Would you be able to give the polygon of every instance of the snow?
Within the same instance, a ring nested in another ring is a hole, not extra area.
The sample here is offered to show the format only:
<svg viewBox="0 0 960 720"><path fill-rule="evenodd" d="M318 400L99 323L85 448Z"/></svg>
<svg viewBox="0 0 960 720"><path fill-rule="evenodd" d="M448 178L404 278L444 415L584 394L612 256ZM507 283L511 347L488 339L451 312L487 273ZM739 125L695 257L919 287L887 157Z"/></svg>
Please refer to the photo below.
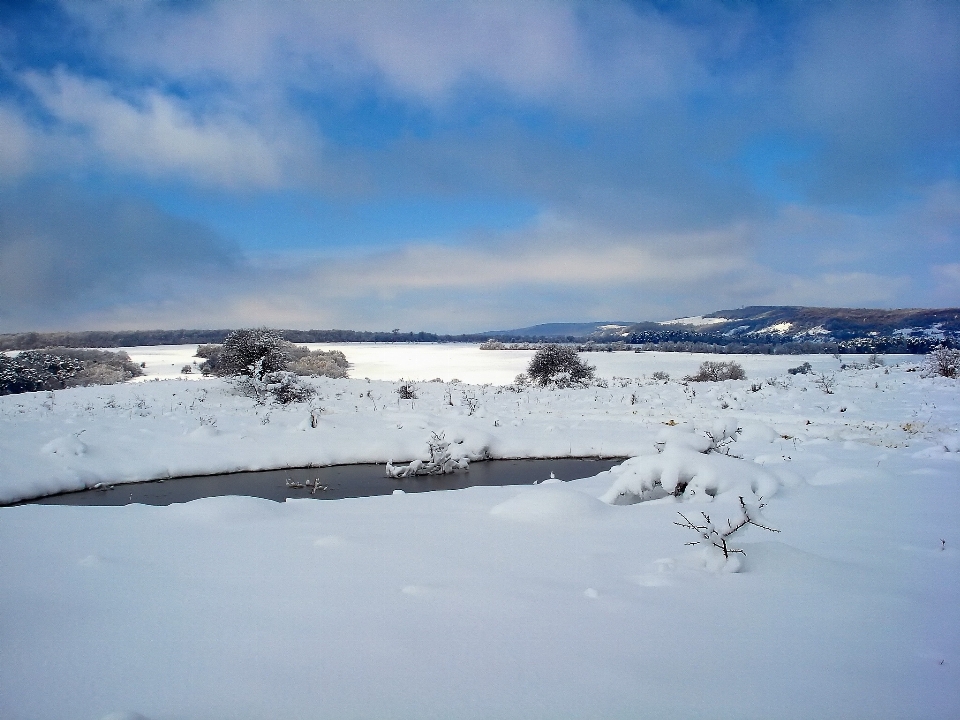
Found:
<svg viewBox="0 0 960 720"><path fill-rule="evenodd" d="M696 326L705 326L729 322L729 320L725 318L716 318L714 317L708 318L701 316L692 316L666 321L662 321L657 324L663 325L682 324Z"/></svg>
<svg viewBox="0 0 960 720"><path fill-rule="evenodd" d="M338 350L344 352L351 364L350 377L393 381L403 378L419 381L427 381L438 378L448 382L454 380L475 384L508 384L526 368L535 350L480 350L477 344L385 343L308 343L310 350ZM675 377L695 373L702 361L716 358L709 354L620 351L582 354L584 360L597 367L597 376L609 379L616 377L639 377L662 369ZM204 380L198 372L181 376L180 369L196 360L196 345L124 347L134 362L147 364L140 382L158 379ZM746 354L722 356L742 364L750 377L763 377L781 374L804 360L810 361L815 371L836 371L841 363L827 354L807 356ZM914 361L912 355L888 355L887 363ZM861 362L868 356L844 355L844 362Z"/></svg>
<svg viewBox="0 0 960 720"><path fill-rule="evenodd" d="M396 718L658 717L721 718L950 718L960 716L960 395L956 381L909 372L916 358L886 358L888 367L843 370L831 356L739 356L749 379L712 384L676 382L708 356L650 353L589 353L608 388L513 391L496 386L525 366L524 352L481 351L465 346L340 346L354 364L351 380L317 379L319 422L311 428L308 407L257 406L219 378L155 380L196 348L129 349L132 357L156 354L153 381L0 397L0 495L5 501L100 482L291 465L427 459L427 442L437 431L467 456L624 455L632 458L609 472L567 483L540 477L536 485L326 501L222 497L169 506L80 507L28 505L0 508L0 717L9 718ZM741 495L779 534L748 525L733 538L746 554L722 563L675 521L707 514L718 528L738 516ZM816 388L816 375L788 375L785 370L806 360L837 379L833 395ZM418 379L416 400L398 399L399 377ZM670 383L648 379L654 369L671 372Z"/></svg>
<svg viewBox="0 0 960 720"><path fill-rule="evenodd" d="M907 337L923 337L943 340L945 337L945 333L943 329L943 323L936 323L927 328L921 327L903 328L892 331L894 336Z"/></svg>
<svg viewBox="0 0 960 720"><path fill-rule="evenodd" d="M793 323L787 322L780 322L762 329L763 330L756 331L757 334L762 333L769 333L786 334L793 327Z"/></svg>

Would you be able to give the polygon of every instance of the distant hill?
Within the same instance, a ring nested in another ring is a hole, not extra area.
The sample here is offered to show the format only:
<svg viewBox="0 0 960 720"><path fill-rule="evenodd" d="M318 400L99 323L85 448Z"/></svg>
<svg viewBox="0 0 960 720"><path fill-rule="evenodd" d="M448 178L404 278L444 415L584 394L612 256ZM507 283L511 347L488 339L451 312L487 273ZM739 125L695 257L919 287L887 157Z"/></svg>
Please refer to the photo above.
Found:
<svg viewBox="0 0 960 720"><path fill-rule="evenodd" d="M781 306L752 306L733 310L722 310L697 318L682 319L693 321L688 325L702 332L734 335L771 334L794 337L845 339L875 335L913 337L942 337L946 335L960 333L960 308L932 309L903 309L891 310ZM662 324L684 324L680 320Z"/></svg>
<svg viewBox="0 0 960 720"><path fill-rule="evenodd" d="M941 342L960 347L960 308L887 310L790 306L751 306L732 310L723 310L703 315L656 322L551 323L513 330L491 331L485 334L502 339L521 336L546 340L603 343L624 342L650 349L708 352L792 353L841 352L925 352Z"/></svg>
<svg viewBox="0 0 960 720"><path fill-rule="evenodd" d="M490 336L569 337L579 340L601 340L624 339L633 333L664 331L743 337L765 335L797 339L838 340L872 336L937 337L960 333L960 308L887 310L790 306L751 306L732 310L722 310L704 315L657 322L610 321L587 323L550 323L509 330L495 330L482 333Z"/></svg>
<svg viewBox="0 0 960 720"><path fill-rule="evenodd" d="M887 310L790 306L753 306L730 310L718 311L705 315L655 323L638 323L618 332L616 337L595 332L589 339L599 342L627 339L631 344L653 349L713 352L809 353L824 352L856 353L860 352L923 353L940 343L960 347L960 308Z"/></svg>

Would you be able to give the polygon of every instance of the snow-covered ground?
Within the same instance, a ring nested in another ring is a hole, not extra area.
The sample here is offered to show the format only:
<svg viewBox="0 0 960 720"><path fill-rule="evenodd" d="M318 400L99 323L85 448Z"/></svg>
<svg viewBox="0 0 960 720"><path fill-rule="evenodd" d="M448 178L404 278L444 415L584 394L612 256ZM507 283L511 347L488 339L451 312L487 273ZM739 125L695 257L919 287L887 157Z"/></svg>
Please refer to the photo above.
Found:
<svg viewBox="0 0 960 720"><path fill-rule="evenodd" d="M365 461L407 460L424 455L431 432L443 432L461 455L501 457L603 454L633 456L622 468L571 483L278 504L250 498L214 498L166 507L0 507L0 718L103 718L122 711L152 718L805 718L951 718L960 716L960 389L956 381L921 377L908 366L845 370L830 356L741 356L747 381L682 385L676 379L695 370L704 356L650 353L588 354L608 388L512 391L498 386L524 368L530 353L444 346L347 347L354 380L314 380L320 394L312 407L260 407L219 379L159 381L0 397L0 497L5 501L91 484L228 470ZM673 523L706 512L718 526L739 516L739 496L757 505L777 534L749 526L732 544L746 551L739 568L686 543L698 537ZM150 348L147 372L183 367L182 350ZM785 374L806 359L836 380L832 395L822 391L815 376ZM706 430L718 437L742 427L727 455L703 452ZM400 377L494 383L419 382L416 400L400 400ZM687 482L687 493L620 506L623 500L657 496L652 480L667 488ZM671 373L670 383L649 380L655 369Z"/></svg>
<svg viewBox="0 0 960 720"><path fill-rule="evenodd" d="M534 350L480 350L477 344L343 343L339 344L309 343L309 349L338 350L344 352L351 364L350 373L351 378L394 381L402 378L423 381L439 378L445 381L458 380L467 383L508 384L527 367ZM815 371L837 371L842 364L865 363L867 356L843 355L841 361L825 354L804 356L747 354L716 356L698 353L643 352L622 351L585 353L581 357L597 368L597 375L604 378L648 376L657 370L667 372L676 379L694 373L704 360L732 360L742 364L749 377L758 379L785 374L788 369L808 360ZM181 368L203 361L195 356L196 345L122 347L135 362L145 364L143 381L169 378L203 379L199 372L182 376ZM887 355L886 363L916 362L917 357L909 355Z"/></svg>

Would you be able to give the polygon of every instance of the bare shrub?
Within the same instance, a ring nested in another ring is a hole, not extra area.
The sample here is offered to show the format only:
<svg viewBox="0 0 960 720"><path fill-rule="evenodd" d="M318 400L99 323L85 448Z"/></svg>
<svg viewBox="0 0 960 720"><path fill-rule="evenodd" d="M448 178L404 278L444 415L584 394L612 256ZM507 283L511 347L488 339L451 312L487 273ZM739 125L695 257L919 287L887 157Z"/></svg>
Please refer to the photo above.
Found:
<svg viewBox="0 0 960 720"><path fill-rule="evenodd" d="M835 376L821 373L814 382L814 385L820 389L826 394L832 394L836 385L836 380Z"/></svg>
<svg viewBox="0 0 960 720"><path fill-rule="evenodd" d="M765 505L762 501L754 508L747 505L742 496L739 497L741 516L735 521L727 520L726 527L721 526L717 528L706 513L701 512L703 519L702 524L694 523L684 515L679 513L684 522L674 522L678 526L693 530L700 536L698 540L685 543L689 545L706 545L721 551L725 559L729 559L730 555L734 553L746 555L742 549L730 547L726 540L746 526L751 525L773 532L780 531L763 523L760 511Z"/></svg>
<svg viewBox="0 0 960 720"><path fill-rule="evenodd" d="M703 361L696 375L686 376L683 380L693 382L717 382L729 380L741 380L746 378L744 370L738 363L731 361L726 362L710 361Z"/></svg>
<svg viewBox="0 0 960 720"><path fill-rule="evenodd" d="M802 374L806 374L812 371L812 366L809 362L805 362L800 365L793 368L789 368L788 373L792 375Z"/></svg>
<svg viewBox="0 0 960 720"><path fill-rule="evenodd" d="M934 376L938 376L950 378L956 378L960 377L960 349L949 348L944 345L940 345L928 354L924 360L923 371L923 375L927 377Z"/></svg>
<svg viewBox="0 0 960 720"><path fill-rule="evenodd" d="M414 400L418 398L417 389L416 385L412 382L404 382L398 387L397 392L399 399L406 400Z"/></svg>
<svg viewBox="0 0 960 720"><path fill-rule="evenodd" d="M651 378L657 381L669 381L670 375L665 371L659 370L652 373Z"/></svg>

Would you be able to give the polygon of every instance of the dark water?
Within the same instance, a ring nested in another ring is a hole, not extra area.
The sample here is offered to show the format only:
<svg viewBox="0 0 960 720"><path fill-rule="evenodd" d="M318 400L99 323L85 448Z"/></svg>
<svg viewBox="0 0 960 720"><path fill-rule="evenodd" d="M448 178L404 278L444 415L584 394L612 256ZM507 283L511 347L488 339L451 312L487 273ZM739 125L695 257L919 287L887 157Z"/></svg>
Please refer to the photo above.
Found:
<svg viewBox="0 0 960 720"><path fill-rule="evenodd" d="M29 501L28 504L49 504L111 506L135 503L157 505L186 502L206 497L233 495L258 497L280 502L288 498L338 499L391 494L396 489L408 492L460 489L475 486L531 484L549 478L551 472L559 479L566 481L595 475L620 463L623 459L562 459L496 460L472 463L468 471L451 474L398 479L385 477L385 465L370 464L277 470L179 478L170 480L123 484L97 489L65 493ZM301 484L303 488L291 487L287 482ZM320 488L312 492L318 480Z"/></svg>

